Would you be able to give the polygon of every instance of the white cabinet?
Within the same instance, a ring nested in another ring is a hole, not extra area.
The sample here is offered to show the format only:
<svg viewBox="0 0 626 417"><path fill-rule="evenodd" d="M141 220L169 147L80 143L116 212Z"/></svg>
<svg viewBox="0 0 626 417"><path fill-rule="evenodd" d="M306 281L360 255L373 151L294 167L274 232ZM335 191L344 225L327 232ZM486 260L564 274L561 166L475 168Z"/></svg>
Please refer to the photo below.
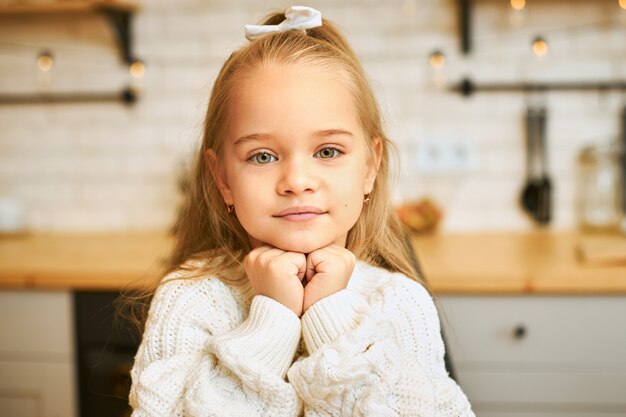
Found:
<svg viewBox="0 0 626 417"><path fill-rule="evenodd" d="M0 295L0 417L76 417L76 380L72 318L73 316L71 292L37 291L15 291L1 290Z"/></svg>
<svg viewBox="0 0 626 417"><path fill-rule="evenodd" d="M438 306L449 352L458 381L468 396L478 417L528 417L594 416L607 417L626 416L626 296L456 296L446 295L438 298Z"/></svg>

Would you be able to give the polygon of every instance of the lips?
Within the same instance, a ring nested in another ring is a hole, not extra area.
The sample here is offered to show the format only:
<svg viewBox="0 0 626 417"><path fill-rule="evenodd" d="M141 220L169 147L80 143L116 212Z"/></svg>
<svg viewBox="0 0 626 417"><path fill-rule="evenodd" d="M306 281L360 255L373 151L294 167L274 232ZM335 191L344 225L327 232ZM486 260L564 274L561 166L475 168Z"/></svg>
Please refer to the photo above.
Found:
<svg viewBox="0 0 626 417"><path fill-rule="evenodd" d="M312 206L295 206L286 209L273 216L276 217L294 216L302 215L300 216L309 215L317 215L327 213L319 208Z"/></svg>

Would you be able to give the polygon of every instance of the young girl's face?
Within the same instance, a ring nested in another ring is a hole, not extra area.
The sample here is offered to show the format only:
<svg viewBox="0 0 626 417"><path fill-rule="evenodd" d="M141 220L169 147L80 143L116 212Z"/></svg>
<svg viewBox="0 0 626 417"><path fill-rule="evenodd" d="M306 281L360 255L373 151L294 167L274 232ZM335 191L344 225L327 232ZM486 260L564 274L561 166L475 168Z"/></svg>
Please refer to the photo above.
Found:
<svg viewBox="0 0 626 417"><path fill-rule="evenodd" d="M373 141L374 153L369 152L365 137L351 93L343 83L329 71L314 67L276 64L268 64L239 79L229 99L229 126L217 180L226 204L234 205L237 218L250 237L253 248L266 244L288 251L308 253L333 243L345 247L347 234L356 222L363 208L365 194L371 192L380 159L381 146L379 138Z"/></svg>

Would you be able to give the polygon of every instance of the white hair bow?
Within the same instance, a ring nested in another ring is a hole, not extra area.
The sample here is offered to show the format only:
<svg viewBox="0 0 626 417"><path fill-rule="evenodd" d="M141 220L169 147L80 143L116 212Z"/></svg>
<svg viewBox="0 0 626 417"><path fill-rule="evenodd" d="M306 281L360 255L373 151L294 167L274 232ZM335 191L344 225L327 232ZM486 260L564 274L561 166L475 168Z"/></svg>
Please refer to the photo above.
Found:
<svg viewBox="0 0 626 417"><path fill-rule="evenodd" d="M285 14L286 19L277 25L245 25L245 30L246 38L251 41L265 34L272 32L278 32L290 30L303 30L312 28L322 26L322 21L321 12L312 8L304 6L293 6L286 9Z"/></svg>

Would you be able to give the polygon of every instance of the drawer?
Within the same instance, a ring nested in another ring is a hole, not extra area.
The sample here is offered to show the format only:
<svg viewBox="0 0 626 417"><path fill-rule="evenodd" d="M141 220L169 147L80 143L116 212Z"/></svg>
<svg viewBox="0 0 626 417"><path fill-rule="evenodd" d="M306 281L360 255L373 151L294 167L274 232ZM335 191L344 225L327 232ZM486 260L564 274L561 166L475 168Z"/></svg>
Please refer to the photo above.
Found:
<svg viewBox="0 0 626 417"><path fill-rule="evenodd" d="M525 408L517 409L516 411L490 410L481 410L476 414L480 417L591 417L623 417L626 415L626 411L614 411L592 410L578 410L574 411L568 410L558 410L560 409L545 411L537 411L534 407L530 409Z"/></svg>
<svg viewBox="0 0 626 417"><path fill-rule="evenodd" d="M73 346L72 303L71 294L67 292L37 291L12 291L2 290L0 294L0 358L12 357L29 358L34 354L55 360L60 356L63 360L74 352Z"/></svg>
<svg viewBox="0 0 626 417"><path fill-rule="evenodd" d="M75 393L76 382L75 375L75 367L72 361L55 363L18 361L12 362L0 360L0 416L28 416L35 415L39 417L73 417L77 415ZM38 412L32 414L33 408Z"/></svg>
<svg viewBox="0 0 626 417"><path fill-rule="evenodd" d="M456 369L458 381L475 409L489 408L516 409L515 404L531 405L536 410L544 409L570 411L589 409L619 412L626 416L626 372L612 371L565 372L531 370L468 370L463 367Z"/></svg>
<svg viewBox="0 0 626 417"><path fill-rule="evenodd" d="M14 393L10 392L0 392L0 410L3 414L2 415L13 417L40 417L39 411L41 408L40 400L35 393L25 392Z"/></svg>
<svg viewBox="0 0 626 417"><path fill-rule="evenodd" d="M440 296L438 300L438 306L449 352L453 363L459 367L465 363L482 364L498 363L502 364L543 363L564 370L579 370L584 371L596 369L624 369L626 362L626 296L494 296Z"/></svg>

